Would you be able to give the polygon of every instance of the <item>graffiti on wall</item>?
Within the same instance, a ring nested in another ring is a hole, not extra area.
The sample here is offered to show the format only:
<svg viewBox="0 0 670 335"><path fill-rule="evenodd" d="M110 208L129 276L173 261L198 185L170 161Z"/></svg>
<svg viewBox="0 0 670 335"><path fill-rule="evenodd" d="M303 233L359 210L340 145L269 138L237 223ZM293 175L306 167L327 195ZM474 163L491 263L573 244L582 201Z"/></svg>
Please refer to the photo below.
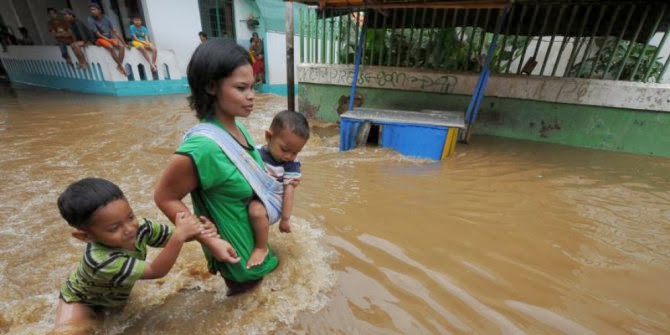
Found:
<svg viewBox="0 0 670 335"><path fill-rule="evenodd" d="M485 95L488 96L583 105L601 106L670 112L670 99L667 94L667 84L657 84L572 78L528 76L493 76L489 79ZM425 71L407 68L377 67L367 66L361 67L357 83L358 87L389 89L436 93L445 93L471 96L479 78L479 74L452 74L435 71ZM350 86L353 78L353 67L349 65L299 65L298 70L298 82Z"/></svg>

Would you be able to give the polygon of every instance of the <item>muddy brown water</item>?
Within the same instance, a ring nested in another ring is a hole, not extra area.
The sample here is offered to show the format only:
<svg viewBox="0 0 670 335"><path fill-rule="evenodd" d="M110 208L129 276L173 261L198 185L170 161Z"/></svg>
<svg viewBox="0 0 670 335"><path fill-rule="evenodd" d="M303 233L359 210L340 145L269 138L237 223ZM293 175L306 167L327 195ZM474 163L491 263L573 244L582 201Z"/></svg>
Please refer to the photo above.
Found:
<svg viewBox="0 0 670 335"><path fill-rule="evenodd" d="M226 298L222 279L207 274L204 260L196 243L188 243L170 274L163 279L138 283L126 308L105 318L98 327L100 334L668 334L670 326L670 159L599 151L489 137L476 137L471 145L458 145L454 157L441 163L404 157L390 150L372 147L339 153L337 126L313 122L313 136L302 154L304 178L297 192L293 234L283 235L273 228L270 239L282 263L255 291L237 298ZM11 89L5 85L0 88L0 168L2 172L0 199L0 332L12 334L45 334L52 326L59 285L76 266L84 244L70 237L68 226L59 217L55 203L57 196L70 182L86 176L101 176L120 184L137 214L164 220L151 198L155 183L184 131L197 122L182 95L127 98L96 96L38 89ZM285 98L258 94L254 114L243 121L258 143L275 112L285 108Z"/></svg>

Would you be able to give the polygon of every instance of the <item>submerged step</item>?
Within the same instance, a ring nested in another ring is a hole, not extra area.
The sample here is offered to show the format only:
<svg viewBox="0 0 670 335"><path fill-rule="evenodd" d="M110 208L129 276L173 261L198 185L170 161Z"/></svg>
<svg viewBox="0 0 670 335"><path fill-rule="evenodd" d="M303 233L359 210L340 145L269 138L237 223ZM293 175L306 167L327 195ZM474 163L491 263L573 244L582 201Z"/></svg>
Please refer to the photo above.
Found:
<svg viewBox="0 0 670 335"><path fill-rule="evenodd" d="M451 111L429 110L413 111L370 108L357 108L341 115L340 126L340 150L344 151L368 144L373 144L394 149L402 154L409 156L439 160L448 157L454 150L459 130L465 127L463 112Z"/></svg>

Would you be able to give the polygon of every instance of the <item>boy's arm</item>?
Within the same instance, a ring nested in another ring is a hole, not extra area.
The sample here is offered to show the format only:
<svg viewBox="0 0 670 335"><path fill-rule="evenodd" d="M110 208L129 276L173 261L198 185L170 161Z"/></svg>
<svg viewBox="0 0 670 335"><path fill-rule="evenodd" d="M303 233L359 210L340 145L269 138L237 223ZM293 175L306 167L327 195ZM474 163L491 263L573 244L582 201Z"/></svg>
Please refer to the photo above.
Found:
<svg viewBox="0 0 670 335"><path fill-rule="evenodd" d="M131 25L130 29L129 27L129 30L131 34L131 40L133 41L142 42L137 37L135 31L137 30L134 27L134 25Z"/></svg>
<svg viewBox="0 0 670 335"><path fill-rule="evenodd" d="M115 35L117 39L122 46L127 46L125 39L119 32L116 28L113 28L112 30L114 37Z"/></svg>
<svg viewBox="0 0 670 335"><path fill-rule="evenodd" d="M111 40L105 36L101 33L99 32L101 31L96 31L95 34L97 38L99 38L109 41Z"/></svg>
<svg viewBox="0 0 670 335"><path fill-rule="evenodd" d="M145 41L143 42L150 43L151 43L150 36L148 30L148 28L147 30L145 26L144 29L144 33Z"/></svg>
<svg viewBox="0 0 670 335"><path fill-rule="evenodd" d="M291 218L292 213L294 194L295 187L293 183L289 183L284 185L284 192L282 208L282 215L281 220L287 220Z"/></svg>
<svg viewBox="0 0 670 335"><path fill-rule="evenodd" d="M300 161L296 159L296 160L284 164L284 178L283 182L284 186L284 194L282 204L282 214L279 226L280 232L286 233L291 232L290 220L292 213L295 187L299 184L302 177L301 170L301 165Z"/></svg>
<svg viewBox="0 0 670 335"><path fill-rule="evenodd" d="M105 17L105 18L109 23L109 27L111 28L112 36L118 40L121 45L125 47L126 46L125 39L119 32L119 31L117 28L111 21L108 17Z"/></svg>
<svg viewBox="0 0 670 335"><path fill-rule="evenodd" d="M176 223L177 227L165 246L154 260L146 263L141 279L154 279L164 277L170 270L176 261L184 242L200 233L202 228L197 220L192 216L183 212L176 214Z"/></svg>
<svg viewBox="0 0 670 335"><path fill-rule="evenodd" d="M282 204L282 214L280 222L279 227L280 232L288 233L291 232L290 218L292 213L294 194L295 184L291 183L284 184L284 192Z"/></svg>

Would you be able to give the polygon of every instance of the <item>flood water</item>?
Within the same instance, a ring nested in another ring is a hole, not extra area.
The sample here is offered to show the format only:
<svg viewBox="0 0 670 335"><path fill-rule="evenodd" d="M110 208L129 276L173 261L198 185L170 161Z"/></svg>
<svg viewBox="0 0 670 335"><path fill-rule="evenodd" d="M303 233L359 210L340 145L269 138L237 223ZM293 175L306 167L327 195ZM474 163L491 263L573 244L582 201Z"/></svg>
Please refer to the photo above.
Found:
<svg viewBox="0 0 670 335"><path fill-rule="evenodd" d="M282 260L280 265L255 292L227 299L222 278L209 275L198 244L188 243L170 274L164 279L138 282L126 308L103 319L99 334L668 334L670 323L670 159L599 151L489 137L475 137L472 145L457 145L455 157L441 163L407 158L386 149L368 148L339 153L337 126L313 122L313 135L302 154L304 180L298 188L292 235L280 234L274 226L269 239ZM185 130L197 122L183 95L129 98L104 97L38 89L12 89L0 85L0 216L0 334L45 334L51 329L60 285L79 262L84 244L69 236L70 229L57 212L56 198L69 183L87 176L100 176L120 184L137 215L165 219L152 202L153 189L162 170ZM254 114L243 121L258 144L274 113L285 108L285 98L258 94Z"/></svg>

